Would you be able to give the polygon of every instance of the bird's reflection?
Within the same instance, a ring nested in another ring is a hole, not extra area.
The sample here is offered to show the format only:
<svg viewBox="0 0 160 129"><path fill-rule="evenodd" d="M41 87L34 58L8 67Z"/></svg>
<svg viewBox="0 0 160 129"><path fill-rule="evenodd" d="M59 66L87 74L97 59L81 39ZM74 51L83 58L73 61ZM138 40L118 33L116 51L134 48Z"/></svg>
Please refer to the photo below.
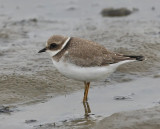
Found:
<svg viewBox="0 0 160 129"><path fill-rule="evenodd" d="M83 103L85 114L84 113L85 118L88 118L90 116L91 110L88 102L83 102Z"/></svg>
<svg viewBox="0 0 160 129"><path fill-rule="evenodd" d="M89 128L93 126L96 122L98 118L97 116L93 117L91 116L96 114L91 114L91 110L88 102L83 102L84 110L84 116L79 118L80 117L76 118L67 119L61 122L63 123L61 124L57 123L59 124L54 123L54 124L52 123L47 125L48 128L52 128L50 127L57 128L78 128L76 129L81 128Z"/></svg>

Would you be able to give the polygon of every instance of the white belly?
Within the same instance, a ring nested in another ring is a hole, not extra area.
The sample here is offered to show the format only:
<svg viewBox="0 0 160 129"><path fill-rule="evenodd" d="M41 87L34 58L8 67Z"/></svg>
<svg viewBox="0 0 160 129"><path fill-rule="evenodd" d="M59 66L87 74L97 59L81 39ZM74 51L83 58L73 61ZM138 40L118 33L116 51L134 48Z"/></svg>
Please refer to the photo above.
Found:
<svg viewBox="0 0 160 129"><path fill-rule="evenodd" d="M78 66L65 62L61 61L57 62L53 60L52 60L54 65L58 70L60 73L69 78L81 81L86 81L88 82L97 80L106 78L108 76L115 71L118 66L124 63L130 62L134 61L132 60L122 61L118 63L107 65L109 66L105 66L89 67L82 67Z"/></svg>

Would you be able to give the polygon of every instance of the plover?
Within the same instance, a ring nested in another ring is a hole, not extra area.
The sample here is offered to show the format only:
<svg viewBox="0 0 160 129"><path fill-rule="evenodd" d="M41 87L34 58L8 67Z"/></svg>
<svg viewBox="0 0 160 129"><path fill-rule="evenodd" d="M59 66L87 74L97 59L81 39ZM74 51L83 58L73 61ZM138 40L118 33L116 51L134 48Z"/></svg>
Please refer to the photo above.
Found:
<svg viewBox="0 0 160 129"><path fill-rule="evenodd" d="M109 51L103 46L95 42L75 37L67 37L59 35L52 35L48 40L46 44L46 47L39 51L39 53L44 52L48 52L50 55L52 59L54 65L58 70L60 73L69 78L81 81L83 81L85 86L83 101L84 102L88 101L87 100L88 92L91 80L92 81L102 79L107 77L116 70L117 67L125 63L135 61L144 61L144 56L125 55Z"/></svg>

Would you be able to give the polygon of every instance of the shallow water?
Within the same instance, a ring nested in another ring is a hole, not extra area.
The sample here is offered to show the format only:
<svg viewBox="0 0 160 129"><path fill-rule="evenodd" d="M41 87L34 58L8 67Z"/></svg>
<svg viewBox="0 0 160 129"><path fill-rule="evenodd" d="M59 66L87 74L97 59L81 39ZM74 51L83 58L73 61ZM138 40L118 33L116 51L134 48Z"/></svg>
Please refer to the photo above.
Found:
<svg viewBox="0 0 160 129"><path fill-rule="evenodd" d="M89 94L89 101L85 107L81 101L82 99L83 91L73 93L69 95L57 97L40 103L27 106L22 106L18 107L17 111L8 115L0 115L0 122L1 128L14 129L20 129L39 128L37 129L46 128L56 128L60 127L67 128L72 128L70 127L79 128L90 127L94 125L98 121L105 117L107 117L117 112L128 111L132 111L132 110L148 108L157 105L160 97L159 91L160 91L159 83L160 79L148 78L143 78L135 81L124 83L102 87L97 87L90 89ZM30 123L25 123L26 120L36 120L36 122ZM122 96L128 99L123 99L115 100L115 97L117 97L121 98Z"/></svg>

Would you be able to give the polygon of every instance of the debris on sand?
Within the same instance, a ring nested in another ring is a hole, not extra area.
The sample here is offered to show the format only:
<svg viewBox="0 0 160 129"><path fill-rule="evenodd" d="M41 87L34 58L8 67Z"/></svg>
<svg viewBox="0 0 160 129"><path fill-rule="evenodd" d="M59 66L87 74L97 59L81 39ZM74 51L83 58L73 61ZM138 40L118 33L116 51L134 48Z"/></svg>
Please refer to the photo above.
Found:
<svg viewBox="0 0 160 129"><path fill-rule="evenodd" d="M38 19L34 18L30 19L29 20L29 21L34 22L38 22Z"/></svg>
<svg viewBox="0 0 160 129"><path fill-rule="evenodd" d="M128 96L116 96L115 95L114 100L131 100L132 98Z"/></svg>
<svg viewBox="0 0 160 129"><path fill-rule="evenodd" d="M9 106L0 106L0 114L3 113L10 113L14 111L12 110L11 110Z"/></svg>
<svg viewBox="0 0 160 129"><path fill-rule="evenodd" d="M25 120L25 123L29 124L32 123L37 122L37 120Z"/></svg>
<svg viewBox="0 0 160 129"><path fill-rule="evenodd" d="M3 56L4 55L1 51L0 54L0 56Z"/></svg>
<svg viewBox="0 0 160 129"><path fill-rule="evenodd" d="M76 10L76 7L69 7L65 10L69 11L73 11Z"/></svg>
<svg viewBox="0 0 160 129"><path fill-rule="evenodd" d="M114 100L132 100L134 98L132 96L136 94L134 93L129 94L131 95L123 96L116 96L115 95Z"/></svg>
<svg viewBox="0 0 160 129"><path fill-rule="evenodd" d="M9 35L6 33L1 32L0 34L0 38L6 39L9 38Z"/></svg>
<svg viewBox="0 0 160 129"><path fill-rule="evenodd" d="M153 78L160 78L160 73L158 73L154 75Z"/></svg>
<svg viewBox="0 0 160 129"><path fill-rule="evenodd" d="M132 12L132 11L126 8L120 8L116 9L112 8L106 8L101 11L101 15L104 17L116 17L127 16L131 14Z"/></svg>
<svg viewBox="0 0 160 129"><path fill-rule="evenodd" d="M30 19L21 19L23 20L13 22L12 25L19 25L20 24L21 25L34 23L35 25L38 21L38 19L36 18L32 18Z"/></svg>

